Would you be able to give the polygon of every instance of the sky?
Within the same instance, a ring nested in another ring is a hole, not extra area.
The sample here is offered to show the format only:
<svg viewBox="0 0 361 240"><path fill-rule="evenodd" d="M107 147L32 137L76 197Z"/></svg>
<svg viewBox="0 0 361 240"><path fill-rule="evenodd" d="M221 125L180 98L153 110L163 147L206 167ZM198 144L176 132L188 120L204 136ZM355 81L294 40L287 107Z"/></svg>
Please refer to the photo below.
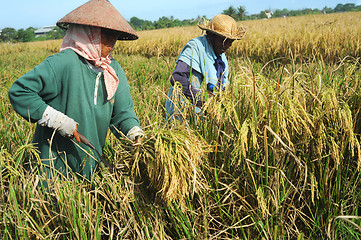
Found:
<svg viewBox="0 0 361 240"><path fill-rule="evenodd" d="M326 6L332 8L336 7L338 3L344 4L349 3L353 3L357 5L361 5L361 0L267 0L172 0L110 0L114 7L122 14L125 19L129 21L131 17L137 17L141 19L153 21L157 20L163 16L176 18L181 20L186 19L193 19L199 16L205 16L210 19L230 6L237 8L241 5L245 7L247 15L258 13L265 10L285 9L296 10L307 8L316 8L321 9ZM18 29L22 28L25 29L29 27L39 28L44 26L55 25L57 21L68 13L88 1L86 0L15 0L11 1L7 0L0 0L0 29L7 27Z"/></svg>

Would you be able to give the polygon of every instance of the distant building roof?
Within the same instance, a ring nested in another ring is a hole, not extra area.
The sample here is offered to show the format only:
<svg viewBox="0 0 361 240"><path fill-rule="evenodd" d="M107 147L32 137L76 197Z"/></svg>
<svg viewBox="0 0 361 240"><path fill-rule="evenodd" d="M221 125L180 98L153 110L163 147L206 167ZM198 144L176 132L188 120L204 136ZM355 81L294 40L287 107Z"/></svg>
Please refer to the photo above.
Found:
<svg viewBox="0 0 361 240"><path fill-rule="evenodd" d="M49 26L45 26L34 31L34 32L36 35L45 34L55 29L56 25L53 25Z"/></svg>

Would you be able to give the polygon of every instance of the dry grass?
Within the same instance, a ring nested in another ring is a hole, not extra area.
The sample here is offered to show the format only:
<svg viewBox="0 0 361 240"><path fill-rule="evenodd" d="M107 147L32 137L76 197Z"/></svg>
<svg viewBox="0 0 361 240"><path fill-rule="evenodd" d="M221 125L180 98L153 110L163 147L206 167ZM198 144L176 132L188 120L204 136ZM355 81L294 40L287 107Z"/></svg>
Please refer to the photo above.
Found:
<svg viewBox="0 0 361 240"><path fill-rule="evenodd" d="M243 57L258 61L265 63L277 58L288 58L297 59L304 58L309 60L318 59L327 62L334 62L346 56L350 56L355 57L360 56L361 48L361 41L359 37L361 34L361 28L358 23L361 18L361 12L354 12L352 13L317 15L261 20L245 21L238 23L247 28L246 36L240 41L235 42L227 54L231 57ZM187 27L146 31L139 32L139 40L132 42L124 42L118 43L115 49L115 53L124 53L129 55L138 54L148 57L171 56L176 57L187 41L201 34L201 30L195 26Z"/></svg>

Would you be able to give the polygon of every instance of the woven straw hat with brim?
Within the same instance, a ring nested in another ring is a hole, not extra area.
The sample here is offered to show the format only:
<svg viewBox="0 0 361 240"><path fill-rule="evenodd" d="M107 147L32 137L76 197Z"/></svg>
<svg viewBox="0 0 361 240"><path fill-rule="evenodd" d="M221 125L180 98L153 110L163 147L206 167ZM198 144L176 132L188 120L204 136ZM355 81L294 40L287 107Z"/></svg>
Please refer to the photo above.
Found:
<svg viewBox="0 0 361 240"><path fill-rule="evenodd" d="M231 17L227 15L222 14L218 14L220 15L217 15L210 21L203 19L201 21L197 26L203 30L234 40L239 40L243 38L246 32L246 29L242 27L237 25L236 21Z"/></svg>
<svg viewBox="0 0 361 240"><path fill-rule="evenodd" d="M139 38L135 31L123 17L108 0L90 0L84 4L69 13L57 22L56 25L63 29L67 29L70 24L76 24L94 26L113 30L117 31L121 33L118 40L135 40Z"/></svg>

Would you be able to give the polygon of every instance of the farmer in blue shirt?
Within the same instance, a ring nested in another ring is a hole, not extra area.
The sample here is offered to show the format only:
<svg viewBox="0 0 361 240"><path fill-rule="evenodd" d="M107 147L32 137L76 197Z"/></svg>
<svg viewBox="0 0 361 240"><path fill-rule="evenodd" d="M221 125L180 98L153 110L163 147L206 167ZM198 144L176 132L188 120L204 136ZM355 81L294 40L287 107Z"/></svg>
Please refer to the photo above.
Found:
<svg viewBox="0 0 361 240"><path fill-rule="evenodd" d="M170 79L171 84L166 103L166 109L170 117L174 116L179 119L181 114L184 101L183 97L174 91L174 85L177 83L181 84L183 95L189 99L195 108L195 113L199 114L204 103L202 96L201 84L205 80L205 86L208 92L212 93L217 90L223 90L229 84L228 75L229 71L228 62L225 53L228 48L232 45L233 41L242 39L245 33L245 29L237 25L236 21L232 17L221 14L216 16L210 21L205 21L197 26L206 31L206 35L201 36L190 40L185 46L178 57L176 66Z"/></svg>

